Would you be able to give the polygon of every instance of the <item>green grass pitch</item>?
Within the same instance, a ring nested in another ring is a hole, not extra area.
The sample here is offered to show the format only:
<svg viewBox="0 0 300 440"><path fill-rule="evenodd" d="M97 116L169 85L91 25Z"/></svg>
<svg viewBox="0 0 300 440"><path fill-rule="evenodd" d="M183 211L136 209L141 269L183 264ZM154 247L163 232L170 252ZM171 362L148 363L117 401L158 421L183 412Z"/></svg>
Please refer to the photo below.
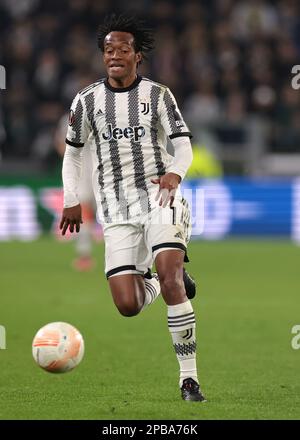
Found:
<svg viewBox="0 0 300 440"><path fill-rule="evenodd" d="M103 245L98 245L93 249L99 265L90 273L75 273L70 266L74 251L72 243L56 243L48 237L33 243L0 243L0 323L7 329L6 350L0 350L0 419L177 419L190 420L215 419L300 419L300 350L292 350L291 343L293 326L300 323L300 249L288 242L254 241L192 242L189 247L190 262L188 268L198 283L198 293L193 303L197 318L198 362L199 377L208 402L204 404L185 402L180 399L178 384L178 365L167 326L166 309L162 298L134 319L121 317L113 305L103 271ZM85 356L80 366L69 374L55 375L45 372L34 363L31 353L31 345L34 334L42 326L51 321L67 321L78 327L85 339Z"/></svg>

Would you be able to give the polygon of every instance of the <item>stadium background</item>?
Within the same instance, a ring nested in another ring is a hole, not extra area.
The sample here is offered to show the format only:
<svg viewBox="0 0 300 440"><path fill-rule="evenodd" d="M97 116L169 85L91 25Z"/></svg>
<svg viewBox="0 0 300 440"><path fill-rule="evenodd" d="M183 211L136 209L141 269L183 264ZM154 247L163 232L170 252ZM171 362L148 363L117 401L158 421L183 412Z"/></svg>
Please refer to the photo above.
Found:
<svg viewBox="0 0 300 440"><path fill-rule="evenodd" d="M199 284L199 298L194 307L198 314L199 362L203 387L211 402L205 409L189 411L178 399L174 385L177 380L176 359L172 357L162 301L134 320L124 321L113 308L103 274L103 243L96 243L94 251L99 263L91 274L77 274L72 271L73 243L58 243L57 226L62 204L61 179L61 159L55 146L58 126L65 116L73 98L79 89L105 75L96 41L96 28L108 12L125 12L122 2L87 0L58 1L26 0L19 1L1 0L0 5L0 63L6 70L5 86L0 91L0 234L1 290L0 321L7 331L7 350L0 350L2 368L0 418L299 418L299 383L296 379L300 353L291 348L292 327L300 322L299 312L300 172L300 94L296 78L300 47L300 14L298 2L293 0L126 1L126 10L145 18L156 34L156 49L140 69L140 73L169 86L174 93L194 136L193 145L196 158L184 186L193 210L194 225L190 269ZM48 321L67 320L81 329L88 343L84 364L69 376L49 377L36 369L30 358L30 344L35 331ZM138 384L140 394L133 404L132 383ZM164 373L156 371L158 357L165 361ZM137 350L141 354L133 367L131 360ZM106 385L109 380L116 384L113 391ZM36 406L39 398L44 402L44 409ZM154 324L158 334L150 337ZM67 411L60 413L67 400ZM149 400L149 388L154 396Z"/></svg>

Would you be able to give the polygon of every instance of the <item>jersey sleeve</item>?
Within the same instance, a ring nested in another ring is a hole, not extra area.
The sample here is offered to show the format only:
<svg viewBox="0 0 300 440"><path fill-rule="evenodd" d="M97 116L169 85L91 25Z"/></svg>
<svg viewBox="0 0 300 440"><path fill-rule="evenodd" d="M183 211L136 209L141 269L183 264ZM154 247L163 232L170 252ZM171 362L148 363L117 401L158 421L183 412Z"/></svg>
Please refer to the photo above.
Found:
<svg viewBox="0 0 300 440"><path fill-rule="evenodd" d="M187 136L192 138L190 131L181 114L174 96L167 87L163 95L161 110L161 123L167 135L171 139L182 136Z"/></svg>
<svg viewBox="0 0 300 440"><path fill-rule="evenodd" d="M66 143L74 147L83 147L89 136L91 130L87 115L86 109L82 101L80 94L77 94L75 98L72 103L69 116L69 120L66 138Z"/></svg>

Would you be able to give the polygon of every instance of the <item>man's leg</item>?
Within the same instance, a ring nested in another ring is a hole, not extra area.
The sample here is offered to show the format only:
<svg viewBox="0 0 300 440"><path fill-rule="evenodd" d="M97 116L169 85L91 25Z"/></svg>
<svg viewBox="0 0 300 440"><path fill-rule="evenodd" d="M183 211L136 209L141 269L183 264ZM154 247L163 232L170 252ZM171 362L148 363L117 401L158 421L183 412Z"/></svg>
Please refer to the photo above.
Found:
<svg viewBox="0 0 300 440"><path fill-rule="evenodd" d="M148 268L152 266L153 258L152 254L145 245L143 234L143 230L140 225L126 224L109 224L104 226L105 254L105 271L113 298L115 304L122 315L127 316L135 316L143 309L154 301L160 293L160 285L157 277L147 273ZM143 277L146 273L149 278Z"/></svg>
<svg viewBox="0 0 300 440"><path fill-rule="evenodd" d="M156 299L160 293L160 284L157 278L155 277L148 279L141 275L135 274L120 274L111 276L108 279L110 288L113 298L115 304L121 314L128 317L137 315L142 310Z"/></svg>
<svg viewBox="0 0 300 440"><path fill-rule="evenodd" d="M197 375L196 358L196 344L195 317L192 305L189 299L187 298L183 280L183 275L184 252L177 249L171 250L167 249L158 253L155 259L155 263L160 282L162 295L168 307L168 324L180 368L180 378L179 382L182 392L182 396L184 400L190 400L201 401L205 400L199 388L199 383Z"/></svg>

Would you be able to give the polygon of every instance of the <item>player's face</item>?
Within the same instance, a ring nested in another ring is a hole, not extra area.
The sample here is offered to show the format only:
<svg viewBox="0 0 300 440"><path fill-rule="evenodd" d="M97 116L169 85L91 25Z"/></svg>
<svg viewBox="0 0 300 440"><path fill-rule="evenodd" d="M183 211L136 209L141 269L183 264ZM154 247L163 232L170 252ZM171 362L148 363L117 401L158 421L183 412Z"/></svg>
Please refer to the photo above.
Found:
<svg viewBox="0 0 300 440"><path fill-rule="evenodd" d="M134 77L136 75L137 63L141 61L141 52L135 52L134 45L134 38L131 33L114 31L107 35L104 41L104 51L103 58L109 77L117 81L123 80L130 77Z"/></svg>

